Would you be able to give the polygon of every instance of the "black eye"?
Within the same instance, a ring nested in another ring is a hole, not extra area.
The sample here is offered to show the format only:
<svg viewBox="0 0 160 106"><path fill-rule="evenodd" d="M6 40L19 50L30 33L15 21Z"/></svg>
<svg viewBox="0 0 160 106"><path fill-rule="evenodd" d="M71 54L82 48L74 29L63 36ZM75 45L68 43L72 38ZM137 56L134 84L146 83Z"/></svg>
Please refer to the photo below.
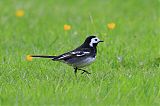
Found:
<svg viewBox="0 0 160 106"><path fill-rule="evenodd" d="M97 39L94 40L97 41Z"/></svg>

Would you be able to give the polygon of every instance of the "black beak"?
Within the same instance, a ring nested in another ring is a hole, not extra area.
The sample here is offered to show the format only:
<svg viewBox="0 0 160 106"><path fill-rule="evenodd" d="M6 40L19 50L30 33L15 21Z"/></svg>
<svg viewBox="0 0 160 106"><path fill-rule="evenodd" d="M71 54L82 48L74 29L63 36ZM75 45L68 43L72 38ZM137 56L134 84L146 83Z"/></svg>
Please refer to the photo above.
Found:
<svg viewBox="0 0 160 106"><path fill-rule="evenodd" d="M105 41L100 40L99 42L103 42Z"/></svg>

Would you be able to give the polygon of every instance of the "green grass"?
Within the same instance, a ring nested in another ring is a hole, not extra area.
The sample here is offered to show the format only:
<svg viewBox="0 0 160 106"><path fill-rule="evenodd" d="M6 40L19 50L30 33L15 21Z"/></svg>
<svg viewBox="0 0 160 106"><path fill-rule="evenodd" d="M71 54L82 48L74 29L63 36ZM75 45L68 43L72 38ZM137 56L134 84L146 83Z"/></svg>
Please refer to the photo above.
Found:
<svg viewBox="0 0 160 106"><path fill-rule="evenodd" d="M33 105L42 106L73 105L90 106L123 105L121 106L130 105L149 105L156 106L160 105L160 54L160 19L159 10L160 0L129 0L125 1L111 0L94 0L90 1L82 0L78 1L72 0L59 0L55 1L49 0L45 1L41 0L26 0L22 1L14 0L1 0L0 3L0 79L0 102L1 106ZM78 72L78 79L75 78L72 68L64 64L43 59L34 59L31 63L25 60L26 55L31 54L51 54L56 55L65 52L74 48L81 44L89 34L97 34L99 38L105 41L105 42L98 45L98 53L96 62L86 69L92 73L91 75L82 75ZM15 16L15 11L19 9L24 9L25 15L19 18ZM111 22L116 23L116 28L113 30L108 30L106 25ZM69 31L63 31L63 24L70 24L73 28ZM119 62L118 57L123 60Z"/></svg>

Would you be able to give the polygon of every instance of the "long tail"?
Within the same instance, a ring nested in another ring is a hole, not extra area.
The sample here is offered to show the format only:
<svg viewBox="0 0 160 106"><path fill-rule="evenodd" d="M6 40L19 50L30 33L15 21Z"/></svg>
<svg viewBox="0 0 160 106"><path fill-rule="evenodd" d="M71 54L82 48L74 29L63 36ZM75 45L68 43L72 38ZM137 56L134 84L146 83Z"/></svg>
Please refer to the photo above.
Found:
<svg viewBox="0 0 160 106"><path fill-rule="evenodd" d="M57 56L49 56L37 55L30 55L30 57L39 58L49 58L53 59Z"/></svg>

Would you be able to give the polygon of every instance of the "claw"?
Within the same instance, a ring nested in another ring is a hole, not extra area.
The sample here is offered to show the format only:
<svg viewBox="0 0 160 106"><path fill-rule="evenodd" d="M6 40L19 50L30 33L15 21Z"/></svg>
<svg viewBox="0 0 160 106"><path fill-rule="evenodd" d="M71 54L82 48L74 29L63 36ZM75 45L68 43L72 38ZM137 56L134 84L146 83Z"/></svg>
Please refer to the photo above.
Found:
<svg viewBox="0 0 160 106"><path fill-rule="evenodd" d="M84 74L84 70L83 72L80 74Z"/></svg>
<svg viewBox="0 0 160 106"><path fill-rule="evenodd" d="M82 69L78 69L84 71L80 74L88 73L86 74L92 74L87 71Z"/></svg>

